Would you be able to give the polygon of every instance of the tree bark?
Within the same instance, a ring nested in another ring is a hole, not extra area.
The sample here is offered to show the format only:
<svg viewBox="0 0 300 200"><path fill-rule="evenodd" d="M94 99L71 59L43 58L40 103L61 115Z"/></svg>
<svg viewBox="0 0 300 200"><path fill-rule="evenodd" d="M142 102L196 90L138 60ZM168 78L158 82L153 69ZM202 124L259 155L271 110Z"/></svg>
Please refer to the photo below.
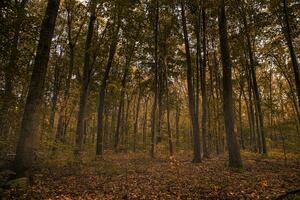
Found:
<svg viewBox="0 0 300 200"><path fill-rule="evenodd" d="M223 104L224 111L224 117L226 133L226 137L229 156L229 166L235 168L239 168L243 166L242 163L239 146L237 142L236 135L234 131L234 122L233 109L232 86L232 66L228 41L227 24L225 9L225 4L224 0L219 0L219 11L218 16L219 34L220 38L221 56L223 67L223 97L224 105Z"/></svg>
<svg viewBox="0 0 300 200"><path fill-rule="evenodd" d="M36 142L39 130L38 129L39 126L40 110L42 103L44 88L45 79L48 65L51 42L53 35L60 2L60 0L48 0L47 6L41 27L39 40L36 53L31 80L27 97L20 131L20 137L17 146L15 161L14 165L17 176L30 175L33 162L34 158L34 152L37 146Z"/></svg>

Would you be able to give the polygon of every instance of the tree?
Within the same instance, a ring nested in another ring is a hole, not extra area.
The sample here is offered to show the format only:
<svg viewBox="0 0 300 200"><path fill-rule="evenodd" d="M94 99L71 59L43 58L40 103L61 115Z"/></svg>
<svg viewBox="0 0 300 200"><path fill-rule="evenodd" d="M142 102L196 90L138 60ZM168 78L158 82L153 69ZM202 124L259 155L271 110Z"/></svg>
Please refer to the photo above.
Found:
<svg viewBox="0 0 300 200"><path fill-rule="evenodd" d="M193 162L197 163L202 161L201 160L201 148L199 134L199 130L198 113L196 112L196 108L194 90L194 86L192 78L193 75L191 57L189 43L187 28L186 21L185 10L185 6L184 1L181 1L181 13L183 32L184 36L185 50L186 61L187 69L187 75L188 95L189 107L190 119L191 119L194 143L194 155Z"/></svg>
<svg viewBox="0 0 300 200"><path fill-rule="evenodd" d="M33 162L34 158L34 152L36 148L38 135L39 119L39 114L42 103L45 80L48 65L51 42L53 35L60 2L60 0L48 0L47 6L41 27L39 40L36 53L35 60L28 93L20 131L20 136L17 147L15 160L14 167L18 176L30 175Z"/></svg>
<svg viewBox="0 0 300 200"><path fill-rule="evenodd" d="M91 48L94 31L94 25L96 18L96 9L97 5L96 0L91 0L90 5L90 15L88 28L85 45L84 56L84 63L83 76L81 86L80 99L79 104L79 108L77 120L76 135L76 148L74 152L77 156L81 150L84 136L84 123L86 111L86 106L89 89L92 73L92 66L90 61L91 59Z"/></svg>
<svg viewBox="0 0 300 200"><path fill-rule="evenodd" d="M219 11L218 16L219 34L221 54L221 58L223 67L223 97L224 105L223 103L224 115L225 126L226 132L227 145L229 156L229 166L235 168L239 168L243 166L242 163L239 146L237 142L236 135L234 128L233 104L232 91L232 70L229 46L228 42L227 23L225 8L225 0L219 0Z"/></svg>
<svg viewBox="0 0 300 200"><path fill-rule="evenodd" d="M97 129L97 138L96 151L96 155L97 155L101 156L103 152L103 114L104 108L105 92L110 73L110 72L114 58L116 52L118 41L118 37L121 24L121 15L122 9L121 11L120 5L117 5L117 13L115 19L112 33L112 37L107 62L103 76L100 87L99 92L98 114L98 118L97 123L98 124Z"/></svg>

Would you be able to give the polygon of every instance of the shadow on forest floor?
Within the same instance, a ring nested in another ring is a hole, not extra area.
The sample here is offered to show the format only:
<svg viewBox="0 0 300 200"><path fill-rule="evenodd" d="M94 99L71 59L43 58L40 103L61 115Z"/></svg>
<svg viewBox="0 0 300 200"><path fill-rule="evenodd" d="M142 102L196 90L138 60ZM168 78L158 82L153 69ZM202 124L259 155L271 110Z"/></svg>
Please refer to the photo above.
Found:
<svg viewBox="0 0 300 200"><path fill-rule="evenodd" d="M254 155L247 152L243 153L244 169L240 171L233 171L226 167L226 156L219 156L204 160L203 163L197 164L190 163L191 157L182 152L171 158L163 158L151 159L143 153L136 153L122 154L116 155L110 152L101 159L78 164L70 163L66 165L58 167L51 167L51 165L41 166L35 171L34 180L33 184L25 192L17 191L13 189L6 192L4 199L243 199L272 199L289 191L295 190L300 188L300 166L298 161L289 161L288 166L285 167L283 161L273 157L266 158Z"/></svg>

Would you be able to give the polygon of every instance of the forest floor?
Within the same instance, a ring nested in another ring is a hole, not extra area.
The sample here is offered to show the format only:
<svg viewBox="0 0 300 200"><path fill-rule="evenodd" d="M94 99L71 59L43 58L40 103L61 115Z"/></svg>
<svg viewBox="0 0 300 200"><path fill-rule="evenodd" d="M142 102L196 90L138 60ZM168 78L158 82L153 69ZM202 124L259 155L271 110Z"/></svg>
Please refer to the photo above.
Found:
<svg viewBox="0 0 300 200"><path fill-rule="evenodd" d="M171 158L161 156L155 159L151 159L142 153L117 154L109 153L100 160L85 162L78 164L70 163L66 165L57 166L49 164L45 166L36 169L32 185L23 192L13 189L6 191L3 199L113 199L273 199L289 191L300 189L300 165L299 161L289 159L286 167L283 160L275 157L263 157L252 154L248 152L243 152L244 169L235 171L226 167L227 159L225 155L205 159L202 163L196 164L191 163L191 156L185 156L186 152L182 152Z"/></svg>

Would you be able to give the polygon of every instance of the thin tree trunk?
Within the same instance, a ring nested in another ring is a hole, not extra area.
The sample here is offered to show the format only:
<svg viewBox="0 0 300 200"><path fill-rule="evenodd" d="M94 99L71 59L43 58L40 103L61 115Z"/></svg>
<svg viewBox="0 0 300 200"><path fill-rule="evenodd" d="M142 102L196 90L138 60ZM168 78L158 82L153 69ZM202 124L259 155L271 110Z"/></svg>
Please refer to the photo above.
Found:
<svg viewBox="0 0 300 200"><path fill-rule="evenodd" d="M300 84L299 69L299 65L294 48L293 44L293 40L291 34L291 29L289 20L289 16L288 7L286 1L287 0L283 0L283 4L284 22L284 34L289 50L292 62L295 79L295 82L298 99L298 105L300 109Z"/></svg>
<svg viewBox="0 0 300 200"><path fill-rule="evenodd" d="M180 137L179 125L180 115L180 110L179 105L176 105L176 114L175 119L176 117L175 121L176 133L176 146L179 147L180 143L179 139Z"/></svg>
<svg viewBox="0 0 300 200"><path fill-rule="evenodd" d="M239 168L243 166L242 163L239 146L237 142L236 135L234 131L233 103L232 92L232 70L229 46L228 42L227 23L226 15L225 10L225 4L224 0L219 0L219 14L218 18L219 30L220 41L221 51L221 56L223 67L223 84L224 116L225 126L226 132L227 144L229 155L229 167Z"/></svg>
<svg viewBox="0 0 300 200"><path fill-rule="evenodd" d="M168 70L167 57L164 58L165 73L165 77L166 97L167 116L167 128L168 136L169 150L170 156L173 156L173 147L172 136L172 132L170 122L170 111L169 92L168 75Z"/></svg>
<svg viewBox="0 0 300 200"><path fill-rule="evenodd" d="M146 149L147 141L147 124L148 108L148 101L149 97L146 97L145 102L144 116L143 125L143 145Z"/></svg>
<svg viewBox="0 0 300 200"><path fill-rule="evenodd" d="M139 89L138 96L136 107L135 118L133 137L133 151L136 152L137 134L138 130L138 128L139 115L140 109L140 102L142 98L141 91L140 87Z"/></svg>
<svg viewBox="0 0 300 200"><path fill-rule="evenodd" d="M152 109L152 113L151 130L151 147L150 154L153 159L155 156L156 133L156 115L157 109L158 89L158 33L159 13L159 2L158 0L154 0L153 3L155 7L154 10L155 10L154 25L154 63L155 61L154 66L154 97Z"/></svg>
<svg viewBox="0 0 300 200"><path fill-rule="evenodd" d="M254 60L254 56L252 48L250 34L246 17L246 12L244 9L243 5L242 4L243 13L242 17L243 19L243 23L245 30L246 40L248 53L250 64L250 72L251 78L253 85L254 98L256 110L257 110L258 118L259 134L261 138L262 148L262 153L266 155L267 155L267 151L265 135L264 126L263 114L261 108L261 103L259 91L256 78L256 72ZM244 4L244 3L245 2L241 3Z"/></svg>
<svg viewBox="0 0 300 200"><path fill-rule="evenodd" d="M84 134L84 123L86 112L86 107L89 90L89 86L91 78L92 68L92 64L91 66L90 60L91 54L90 56L91 50L90 52L94 31L94 26L96 18L96 2L95 0L91 0L90 15L89 23L88 28L85 45L84 60L83 79L81 83L80 99L79 104L79 109L77 118L76 135L76 145L74 153L76 155L78 155L82 149L82 146Z"/></svg>
<svg viewBox="0 0 300 200"><path fill-rule="evenodd" d="M203 57L202 64L200 70L201 81L202 101L202 127L201 125L202 130L202 134L203 152L203 156L206 158L210 157L209 156L209 151L208 151L206 135L207 131L207 101L206 82L206 57L207 59L206 50L206 14L203 0L202 1L202 17L203 37L202 45L203 51Z"/></svg>
<svg viewBox="0 0 300 200"><path fill-rule="evenodd" d="M110 70L112 66L112 62L113 62L117 47L118 42L118 38L121 20L120 15L120 13L118 13L118 18L116 23L117 25L116 29L114 31L112 41L110 47L107 63L103 77L99 91L99 101L98 108L97 135L96 155L102 155L103 153L103 114L104 108L105 92L107 85L107 83L109 78Z"/></svg>
<svg viewBox="0 0 300 200"><path fill-rule="evenodd" d="M193 162L197 163L202 161L201 160L201 145L199 139L199 124L198 117L195 106L196 106L195 100L194 87L192 77L193 77L192 66L190 50L189 43L187 28L186 24L185 7L184 1L182 0L181 3L181 13L183 30L185 46L186 61L187 67L187 80L188 90L189 108L190 116L192 124L192 128L194 140L194 155Z"/></svg>
<svg viewBox="0 0 300 200"><path fill-rule="evenodd" d="M25 107L20 131L20 137L17 146L15 161L14 165L17 176L31 175L30 174L34 158L34 152L37 148L38 128L39 126L40 110L42 103L44 88L45 79L47 70L51 43L54 31L56 19L57 18L60 0L48 0L48 2L44 17L42 23L40 32L40 36L37 48L33 70Z"/></svg>

